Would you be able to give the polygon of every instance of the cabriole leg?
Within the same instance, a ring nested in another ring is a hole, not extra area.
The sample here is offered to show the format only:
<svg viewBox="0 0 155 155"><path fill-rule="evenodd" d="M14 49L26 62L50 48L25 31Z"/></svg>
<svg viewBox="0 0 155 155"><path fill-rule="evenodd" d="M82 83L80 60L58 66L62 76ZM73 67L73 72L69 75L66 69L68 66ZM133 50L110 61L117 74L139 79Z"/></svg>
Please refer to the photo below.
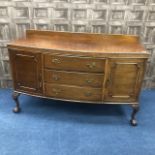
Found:
<svg viewBox="0 0 155 155"><path fill-rule="evenodd" d="M16 105L13 110L14 113L19 113L21 110L19 103L18 97L20 96L20 93L16 92L13 92L12 97L16 104Z"/></svg>
<svg viewBox="0 0 155 155"><path fill-rule="evenodd" d="M137 113L139 110L139 105L137 104L133 105L132 106L133 110L131 115L131 119L130 122L132 126L137 126L137 122L136 117L135 117Z"/></svg>

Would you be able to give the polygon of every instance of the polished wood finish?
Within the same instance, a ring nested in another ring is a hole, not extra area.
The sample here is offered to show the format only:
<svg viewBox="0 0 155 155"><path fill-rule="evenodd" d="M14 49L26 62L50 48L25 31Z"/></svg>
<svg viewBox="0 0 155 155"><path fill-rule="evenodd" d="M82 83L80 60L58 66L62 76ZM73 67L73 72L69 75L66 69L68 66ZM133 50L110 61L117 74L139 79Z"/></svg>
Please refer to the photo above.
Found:
<svg viewBox="0 0 155 155"><path fill-rule="evenodd" d="M45 67L48 68L62 70L74 71L89 72L96 72L101 73L99 72L104 72L105 60L106 59L96 59L89 57L85 57L69 56L63 56L51 55L45 54L44 57Z"/></svg>
<svg viewBox="0 0 155 155"><path fill-rule="evenodd" d="M60 54L64 51L78 51L81 53L89 53L87 52L94 53L101 53L99 54L113 52L111 53L128 52L134 53L138 52L138 53L143 51L144 53L145 49L139 43L139 39L137 36L125 35L114 35L96 34L78 33L74 33L58 32L46 31L28 30L27 33L27 38L25 39L20 39L15 41L11 43L12 47L27 47L41 49L51 49L60 50Z"/></svg>
<svg viewBox="0 0 155 155"><path fill-rule="evenodd" d="M140 43L137 36L123 35L88 34L84 33L55 32L47 31L28 30L25 38L13 42L8 45L10 60L12 70L14 89L15 92L24 93L35 96L37 96L63 100L88 103L98 103L102 104L106 103L113 104L130 104L133 108L133 112L131 118L131 125L137 125L135 115L139 106L138 99L143 79L147 59L149 55Z"/></svg>
<svg viewBox="0 0 155 155"><path fill-rule="evenodd" d="M76 81L76 85L78 86L82 86L102 88L103 82L103 80L104 74L96 73L92 74L94 73L88 73L78 72L80 73L75 72L61 71L45 69L44 72L44 78L45 82L49 83L62 84L71 85L75 85L75 81Z"/></svg>
<svg viewBox="0 0 155 155"><path fill-rule="evenodd" d="M111 60L109 64L110 70L107 81L108 85L107 88L107 92L105 96L105 101L110 101L117 102L115 101L124 102L136 102L137 100L138 95L141 81L143 80L143 71L145 63L143 59L136 59L132 58L134 59L115 59Z"/></svg>
<svg viewBox="0 0 155 155"><path fill-rule="evenodd" d="M45 95L56 98L66 99L69 100L78 100L82 102L83 101L101 101L102 97L101 92L102 92L101 90L103 89L99 88L82 87L66 85L54 84L46 84L45 82Z"/></svg>
<svg viewBox="0 0 155 155"><path fill-rule="evenodd" d="M22 51L20 51L10 50L9 54L10 56L11 66L13 70L13 75L14 85L15 89L20 91L22 90L27 92L38 93L42 93L42 81L41 64L41 54L39 53L28 52L26 53Z"/></svg>

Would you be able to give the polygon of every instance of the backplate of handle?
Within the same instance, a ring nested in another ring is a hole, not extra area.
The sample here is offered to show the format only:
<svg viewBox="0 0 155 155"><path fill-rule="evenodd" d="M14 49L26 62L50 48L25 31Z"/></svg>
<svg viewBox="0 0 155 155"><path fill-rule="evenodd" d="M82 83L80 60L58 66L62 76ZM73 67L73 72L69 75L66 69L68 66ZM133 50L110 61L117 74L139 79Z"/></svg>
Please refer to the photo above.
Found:
<svg viewBox="0 0 155 155"><path fill-rule="evenodd" d="M59 64L61 63L60 59L56 58L53 58L52 61L52 63Z"/></svg>
<svg viewBox="0 0 155 155"><path fill-rule="evenodd" d="M91 69L95 68L96 67L96 63L94 62L90 62L92 63L88 63L87 66Z"/></svg>

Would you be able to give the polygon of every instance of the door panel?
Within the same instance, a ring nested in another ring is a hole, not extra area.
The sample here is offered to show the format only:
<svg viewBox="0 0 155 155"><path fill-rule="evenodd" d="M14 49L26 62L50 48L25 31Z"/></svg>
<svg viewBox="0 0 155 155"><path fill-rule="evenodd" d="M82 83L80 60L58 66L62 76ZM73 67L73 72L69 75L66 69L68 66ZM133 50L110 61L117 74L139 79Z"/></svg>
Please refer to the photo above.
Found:
<svg viewBox="0 0 155 155"><path fill-rule="evenodd" d="M9 51L13 75L14 83L14 88L17 90L21 91L25 91L39 93L42 91L41 72L41 55L37 53L30 52L14 51L10 50L12 51Z"/></svg>
<svg viewBox="0 0 155 155"><path fill-rule="evenodd" d="M132 102L137 100L137 98L142 80L143 77L144 67L145 64L143 60L129 59L114 59L110 61L109 66L109 74L107 82L107 89L105 99L107 101L116 101L123 102L127 101L128 102L132 101Z"/></svg>

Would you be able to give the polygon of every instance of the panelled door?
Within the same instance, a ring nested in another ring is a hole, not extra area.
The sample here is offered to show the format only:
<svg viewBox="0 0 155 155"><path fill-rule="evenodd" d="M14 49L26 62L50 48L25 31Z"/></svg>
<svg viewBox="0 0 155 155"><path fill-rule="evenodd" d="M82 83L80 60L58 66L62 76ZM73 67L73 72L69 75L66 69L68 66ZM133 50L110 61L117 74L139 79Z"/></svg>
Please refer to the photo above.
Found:
<svg viewBox="0 0 155 155"><path fill-rule="evenodd" d="M128 101L130 102L137 101L137 98L140 87L142 82L145 65L145 61L142 59L130 59L124 58L122 59L110 59L109 62L108 73L108 77L106 85L106 91L104 100L107 101L114 101L123 102Z"/></svg>
<svg viewBox="0 0 155 155"><path fill-rule="evenodd" d="M38 53L28 52L19 51L9 50L10 59L12 68L12 73L14 81L14 86L15 90L22 91L38 93L41 93L42 91L42 86L41 69L41 54Z"/></svg>

